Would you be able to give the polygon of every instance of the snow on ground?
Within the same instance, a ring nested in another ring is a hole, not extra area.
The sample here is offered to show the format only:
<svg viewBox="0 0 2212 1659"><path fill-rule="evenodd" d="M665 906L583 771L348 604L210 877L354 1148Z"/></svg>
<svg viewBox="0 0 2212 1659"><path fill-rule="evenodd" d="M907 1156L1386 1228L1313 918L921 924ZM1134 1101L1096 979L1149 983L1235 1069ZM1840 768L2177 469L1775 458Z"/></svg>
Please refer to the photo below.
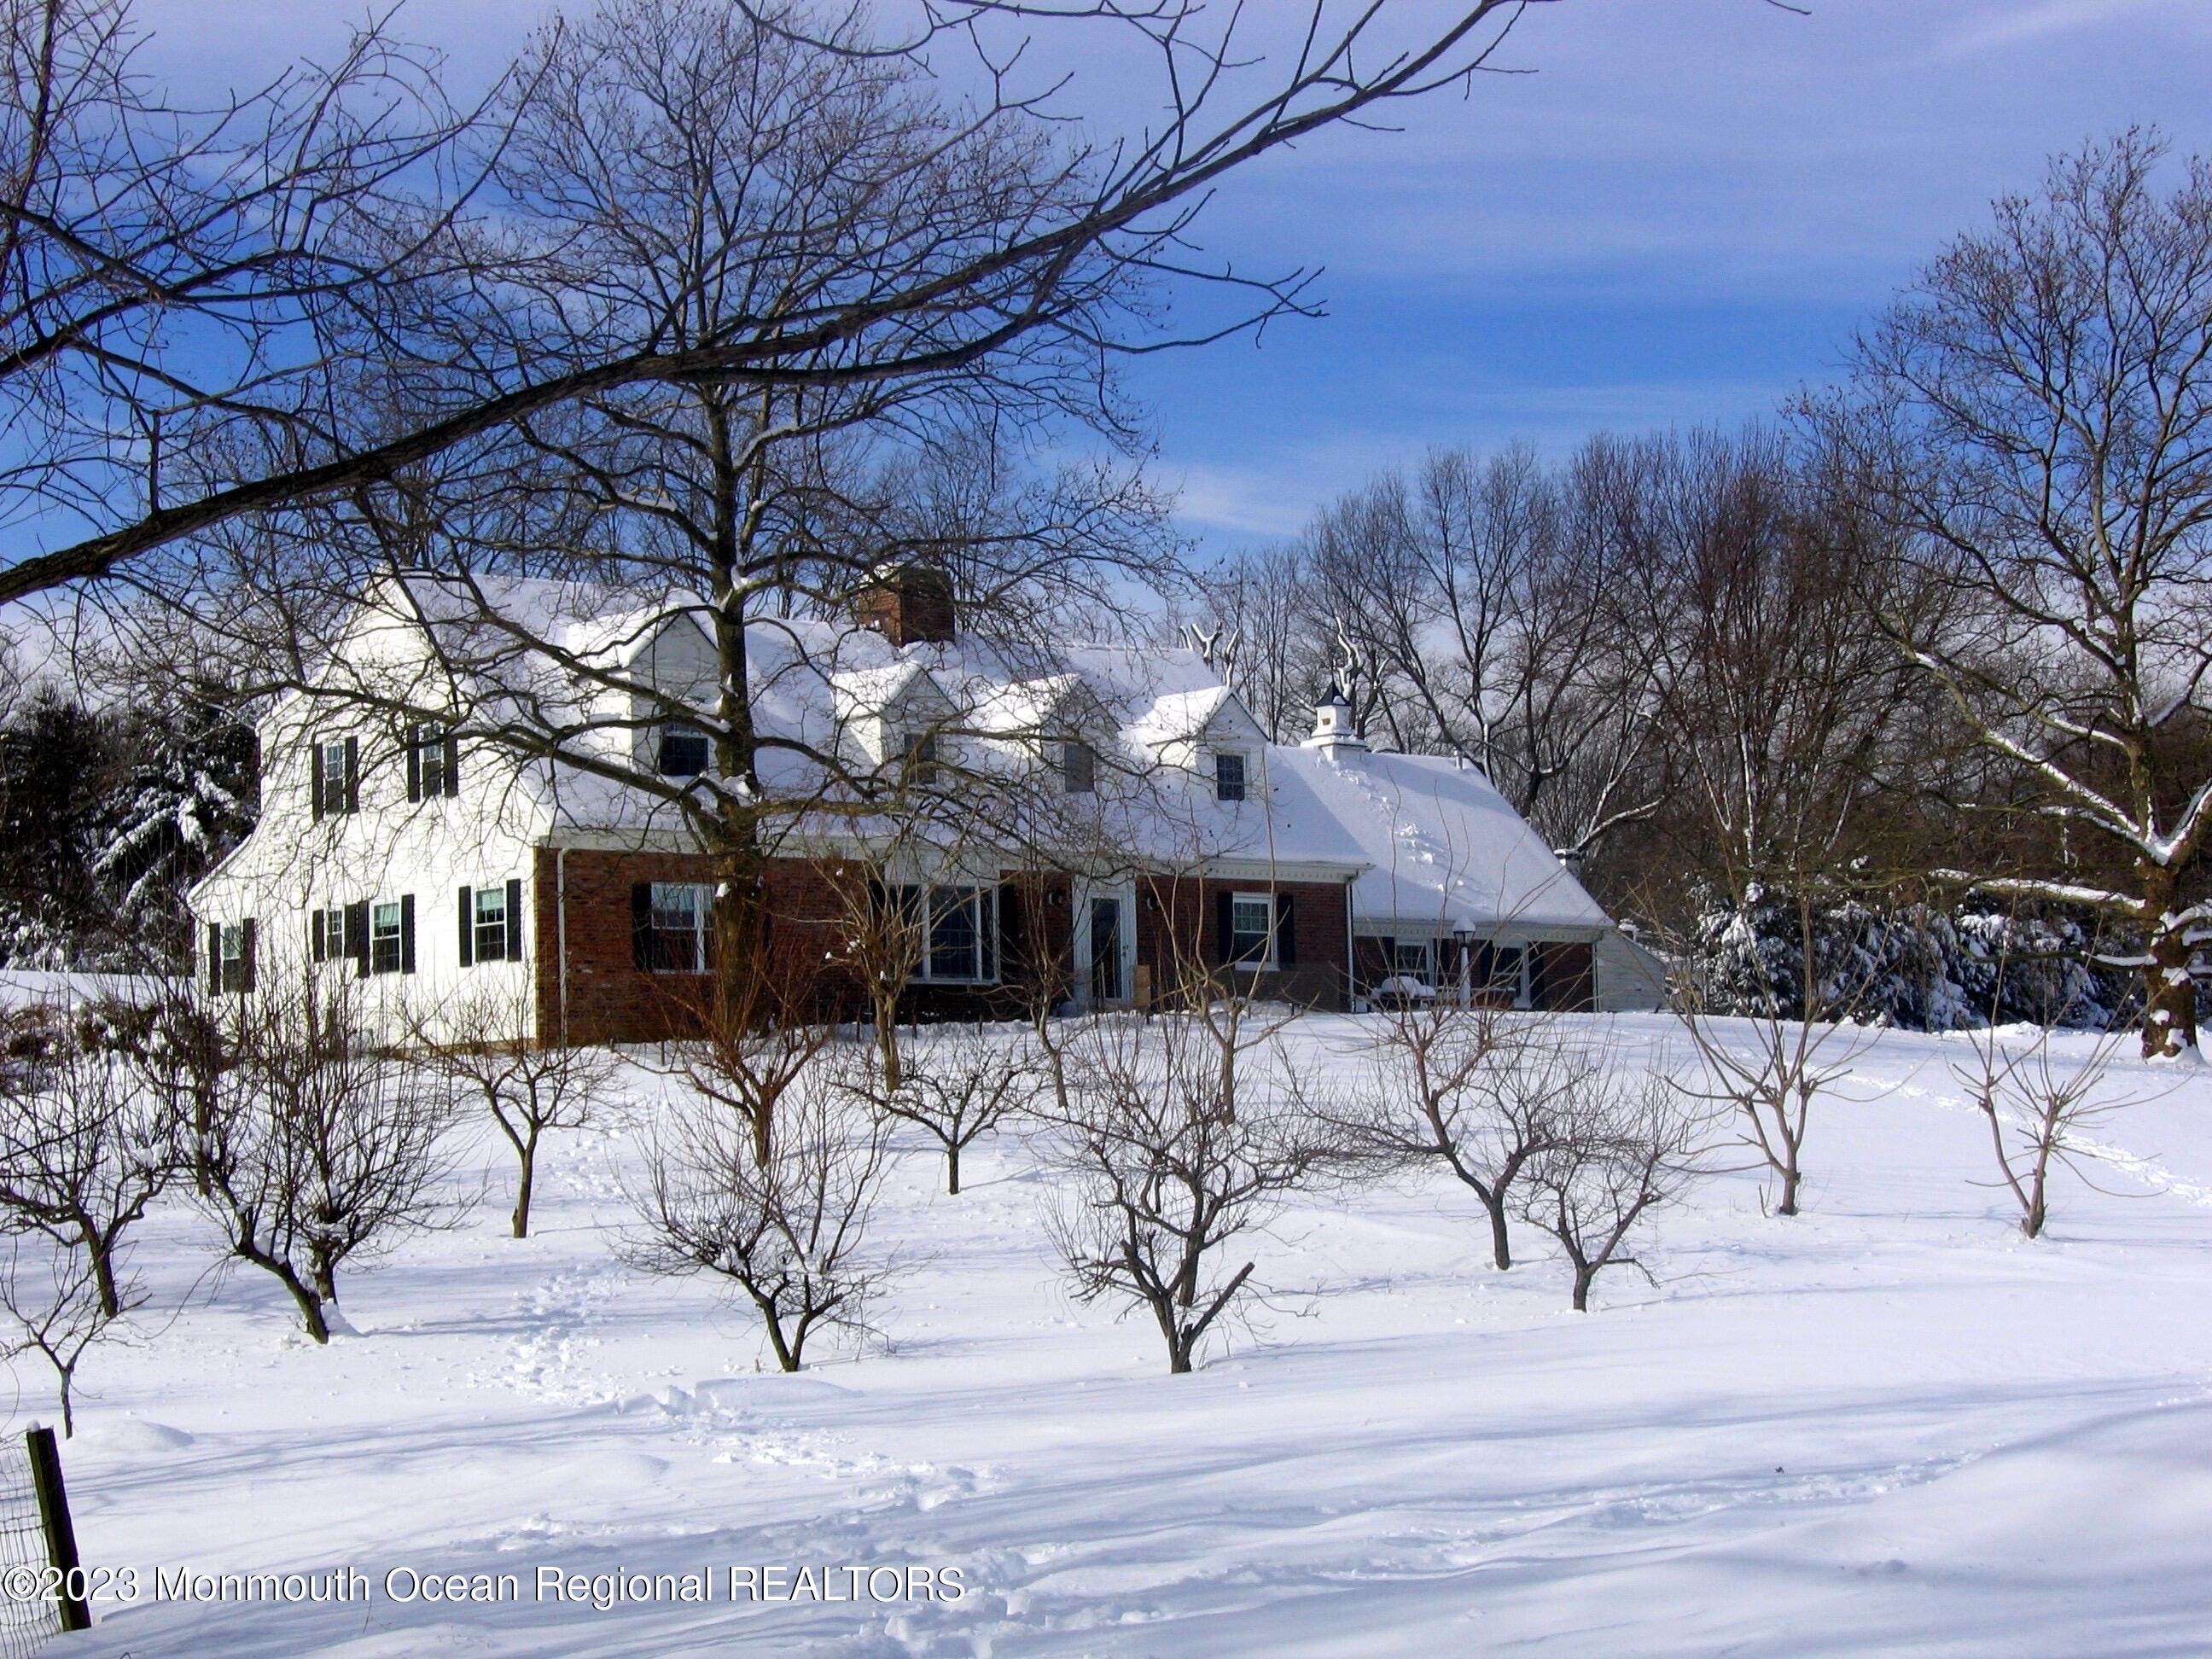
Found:
<svg viewBox="0 0 2212 1659"><path fill-rule="evenodd" d="M1439 1182L1295 1209L1260 1248L1274 1310L1194 1375L1172 1378L1149 1326L1066 1303L1040 1225L1040 1184L1016 1139L970 1153L968 1192L948 1198L921 1147L902 1163L883 1223L921 1264L883 1310L892 1347L775 1375L751 1323L701 1284L641 1279L611 1257L626 1154L617 1134L552 1142L532 1240L503 1237L506 1170L485 1146L486 1200L463 1229L418 1239L342 1289L358 1335L311 1347L265 1275L230 1273L137 1348L92 1357L80 1431L63 1454L87 1561L156 1569L516 1574L520 1601L478 1607L372 1599L319 1606L101 1605L99 1627L54 1649L80 1655L717 1654L754 1641L776 1651L949 1654L1909 1652L2106 1654L2202 1650L2212 1626L2212 1085L2197 1069L2122 1067L2116 1091L2164 1092L2100 1126L2127 1164L2060 1188L2049 1238L2024 1242L1985 1186L1986 1133L1947 1070L1962 1040L1888 1033L1869 1042L1842 1096L1816 1106L1804 1217L1766 1218L1751 1175L1720 1177L1661 1224L1660 1286L1608 1275L1589 1316L1568 1310L1565 1273L1529 1236L1510 1274L1490 1272L1474 1207ZM730 1567L957 1567L966 1594L957 1601L728 1601ZM592 1607L532 1597L541 1565L575 1573L712 1571L713 1602ZM173 1304L206 1264L197 1223L173 1210L150 1223L140 1260ZM1361 1039L1355 1020L1308 1018L1295 1039L1317 1067ZM44 1373L19 1364L17 1420L48 1413ZM1656 1018L1622 1023L1632 1040L1660 1041Z"/></svg>

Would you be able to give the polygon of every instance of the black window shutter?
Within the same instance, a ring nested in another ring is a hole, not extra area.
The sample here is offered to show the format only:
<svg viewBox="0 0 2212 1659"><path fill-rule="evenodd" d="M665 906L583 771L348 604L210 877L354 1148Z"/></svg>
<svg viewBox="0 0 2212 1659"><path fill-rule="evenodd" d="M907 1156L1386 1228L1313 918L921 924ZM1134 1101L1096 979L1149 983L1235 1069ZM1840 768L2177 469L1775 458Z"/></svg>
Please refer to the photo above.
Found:
<svg viewBox="0 0 2212 1659"><path fill-rule="evenodd" d="M448 732L443 739L444 758L443 778L443 793L449 798L458 796L458 757L459 747L457 736Z"/></svg>
<svg viewBox="0 0 2212 1659"><path fill-rule="evenodd" d="M241 952L242 971L241 988L248 993L254 990L256 982L255 966L257 929L255 919L248 917L241 923Z"/></svg>
<svg viewBox="0 0 2212 1659"><path fill-rule="evenodd" d="M1233 894L1224 889L1216 894L1216 917L1218 938L1217 962L1224 965L1231 963L1234 959Z"/></svg>
<svg viewBox="0 0 2212 1659"><path fill-rule="evenodd" d="M641 882L633 884L631 891L634 965L641 970L649 971L654 967L653 946L651 884Z"/></svg>
<svg viewBox="0 0 2212 1659"><path fill-rule="evenodd" d="M995 982L999 976L999 927L996 911L997 889L987 885L977 890L979 950L981 976L986 981Z"/></svg>
<svg viewBox="0 0 2212 1659"><path fill-rule="evenodd" d="M369 977L370 964L369 916L370 908L368 901L361 901L344 907L344 932L347 948L356 962L358 978Z"/></svg>
<svg viewBox="0 0 2212 1659"><path fill-rule="evenodd" d="M1295 922L1293 896L1289 891L1279 890L1276 896L1275 912L1275 933L1276 962L1279 968L1289 968L1296 964Z"/></svg>
<svg viewBox="0 0 2212 1659"><path fill-rule="evenodd" d="M472 890L469 885L464 884L459 887L458 909L459 915L459 948L460 966L468 967L474 963Z"/></svg>
<svg viewBox="0 0 2212 1659"><path fill-rule="evenodd" d="M210 922L206 930L207 959L209 972L209 989L211 994L220 994L222 989L222 975L221 924Z"/></svg>
<svg viewBox="0 0 2212 1659"><path fill-rule="evenodd" d="M408 799L411 804L422 799L422 728L416 725L405 727L404 738L407 763Z"/></svg>
<svg viewBox="0 0 2212 1659"><path fill-rule="evenodd" d="M325 789L324 748L319 740L310 744L311 768L311 811L313 821L319 821L324 815Z"/></svg>
<svg viewBox="0 0 2212 1659"><path fill-rule="evenodd" d="M415 935L415 902L413 895L408 893L401 897L401 972L410 975L416 971Z"/></svg>
<svg viewBox="0 0 2212 1659"><path fill-rule="evenodd" d="M1025 927L1027 916L1024 896L1018 883L1000 883L997 891L997 929L999 964L1000 974L1021 974L1026 966Z"/></svg>
<svg viewBox="0 0 2212 1659"><path fill-rule="evenodd" d="M344 740L345 764L345 810L349 815L359 811L359 787L360 777L358 738L349 734Z"/></svg>
<svg viewBox="0 0 2212 1659"><path fill-rule="evenodd" d="M506 960L520 961L523 956L522 882L518 878L508 878L506 886Z"/></svg>
<svg viewBox="0 0 2212 1659"><path fill-rule="evenodd" d="M325 961L328 954L324 923L325 913L321 908L317 908L310 911L309 926L311 956L313 961L319 963Z"/></svg>

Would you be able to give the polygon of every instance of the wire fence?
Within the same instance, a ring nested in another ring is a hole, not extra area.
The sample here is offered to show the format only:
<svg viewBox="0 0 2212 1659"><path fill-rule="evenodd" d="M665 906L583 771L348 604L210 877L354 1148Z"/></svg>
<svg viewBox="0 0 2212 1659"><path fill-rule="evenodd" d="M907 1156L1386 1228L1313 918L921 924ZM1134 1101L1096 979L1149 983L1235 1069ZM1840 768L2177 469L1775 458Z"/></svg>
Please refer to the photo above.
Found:
<svg viewBox="0 0 2212 1659"><path fill-rule="evenodd" d="M65 1572L75 1568L73 1541L67 1549L69 1561L57 1561L56 1506L59 1508L60 1533L65 1536L70 1533L49 1431L37 1430L27 1436L0 1437L0 1659L29 1659L72 1625L65 1624L63 1601L46 1593L58 1569ZM39 1437L45 1437L44 1455L50 1463L51 1499L41 1501Z"/></svg>

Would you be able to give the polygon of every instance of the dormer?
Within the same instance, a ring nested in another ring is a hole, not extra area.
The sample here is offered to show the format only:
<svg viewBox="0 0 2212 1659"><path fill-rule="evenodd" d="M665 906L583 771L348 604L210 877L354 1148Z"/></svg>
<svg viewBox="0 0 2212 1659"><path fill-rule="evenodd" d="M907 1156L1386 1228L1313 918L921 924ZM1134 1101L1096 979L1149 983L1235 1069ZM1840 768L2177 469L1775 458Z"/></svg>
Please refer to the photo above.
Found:
<svg viewBox="0 0 2212 1659"><path fill-rule="evenodd" d="M996 687L980 698L973 717L978 729L1010 750L1025 756L1036 766L1059 775L1060 793L1085 795L1097 790L1101 755L1113 738L1117 724L1099 696L1079 673L1066 672Z"/></svg>
<svg viewBox="0 0 2212 1659"><path fill-rule="evenodd" d="M1194 781L1218 800L1234 802L1255 797L1260 789L1261 761L1268 739L1233 690L1218 685L1161 697L1136 727L1136 733L1163 763L1193 774Z"/></svg>
<svg viewBox="0 0 2212 1659"><path fill-rule="evenodd" d="M902 758L921 769L957 763L950 728L958 714L957 705L933 676L919 664L902 661L875 668L844 671L833 676L837 726L845 746L863 766L880 769Z"/></svg>
<svg viewBox="0 0 2212 1659"><path fill-rule="evenodd" d="M633 689L603 691L602 697L627 700L634 763L644 770L668 777L693 776L709 769L712 746L703 726L682 718L682 708L696 708L703 715L713 708L718 684L718 658L714 644L697 615L684 610L659 617L617 619L607 630L602 650L617 676ZM579 649L579 658L587 662L602 653Z"/></svg>

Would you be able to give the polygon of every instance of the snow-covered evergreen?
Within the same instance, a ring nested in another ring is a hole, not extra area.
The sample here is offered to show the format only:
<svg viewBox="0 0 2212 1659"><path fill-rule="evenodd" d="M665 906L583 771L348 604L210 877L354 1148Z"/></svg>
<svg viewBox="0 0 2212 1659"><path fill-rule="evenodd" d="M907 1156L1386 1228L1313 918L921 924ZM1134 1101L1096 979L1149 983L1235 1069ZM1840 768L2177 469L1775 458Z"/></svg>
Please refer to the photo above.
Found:
<svg viewBox="0 0 2212 1659"><path fill-rule="evenodd" d="M1863 1022L1929 1031L2023 1022L2101 1029L2131 1006L2136 988L2133 969L2100 964L2098 957L2112 947L2074 917L1978 909L1950 913L1925 903L1883 908L1852 897L1815 905L1812 917L1814 970L1819 976L1813 1004ZM1801 912L1794 896L1755 886L1741 903L1712 897L1701 908L1689 942L1687 964L1711 1012L1802 1018L1807 1004Z"/></svg>

